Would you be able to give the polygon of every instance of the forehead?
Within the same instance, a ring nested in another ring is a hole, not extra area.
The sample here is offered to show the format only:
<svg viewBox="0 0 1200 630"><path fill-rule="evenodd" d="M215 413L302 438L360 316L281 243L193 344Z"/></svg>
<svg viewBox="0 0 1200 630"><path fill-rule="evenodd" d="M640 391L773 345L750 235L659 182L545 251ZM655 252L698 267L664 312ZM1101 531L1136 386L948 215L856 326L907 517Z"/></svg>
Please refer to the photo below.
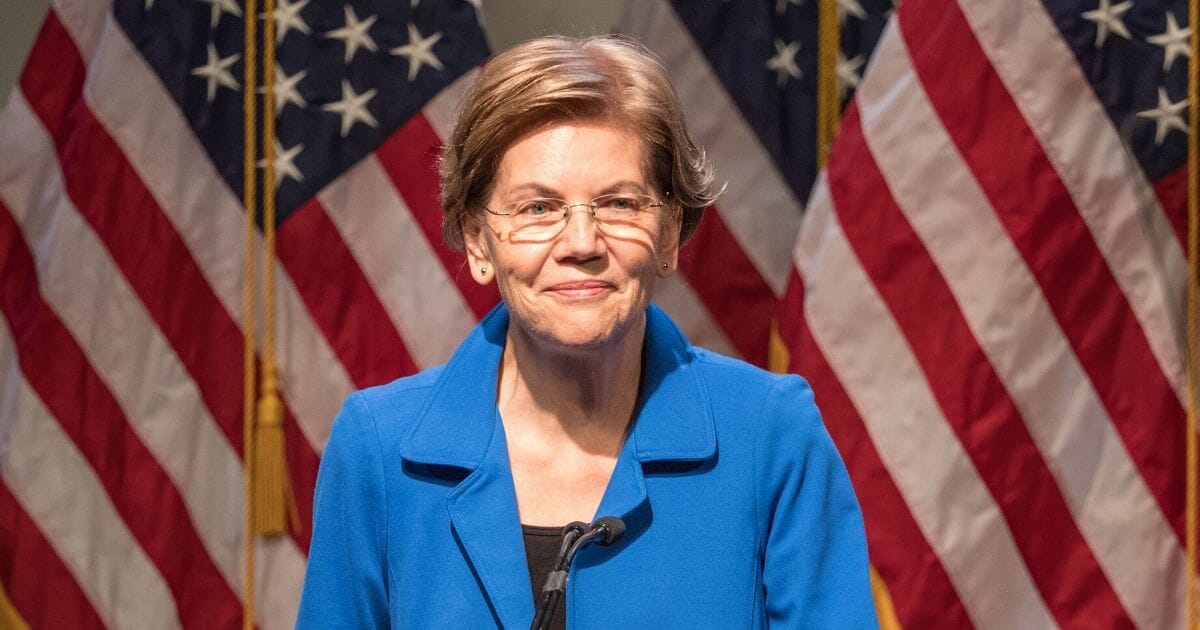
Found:
<svg viewBox="0 0 1200 630"><path fill-rule="evenodd" d="M635 133L624 127L606 122L564 122L540 128L523 136L511 145L502 156L496 179L495 193L501 195L517 189L531 186L557 191L563 194L591 194L621 181L630 181L645 185L641 146Z"/></svg>

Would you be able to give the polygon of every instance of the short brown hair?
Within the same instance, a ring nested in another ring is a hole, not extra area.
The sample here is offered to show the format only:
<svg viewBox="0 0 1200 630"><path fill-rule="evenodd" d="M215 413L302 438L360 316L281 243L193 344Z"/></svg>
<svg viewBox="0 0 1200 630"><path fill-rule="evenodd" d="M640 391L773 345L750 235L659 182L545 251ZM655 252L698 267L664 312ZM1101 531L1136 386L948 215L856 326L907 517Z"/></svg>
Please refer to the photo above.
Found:
<svg viewBox="0 0 1200 630"><path fill-rule="evenodd" d="M697 227L704 209L718 196L711 190L714 172L703 151L697 147L686 130L682 108L659 60L641 44L627 37L608 35L579 39L555 36L529 40L499 54L486 63L464 100L452 134L439 162L444 216L443 237L451 248L462 252L464 222L477 220L490 194L503 155L512 144L530 131L558 122L597 119L628 125L642 141L644 169L653 185L673 209L682 212L680 243L684 242Z"/></svg>

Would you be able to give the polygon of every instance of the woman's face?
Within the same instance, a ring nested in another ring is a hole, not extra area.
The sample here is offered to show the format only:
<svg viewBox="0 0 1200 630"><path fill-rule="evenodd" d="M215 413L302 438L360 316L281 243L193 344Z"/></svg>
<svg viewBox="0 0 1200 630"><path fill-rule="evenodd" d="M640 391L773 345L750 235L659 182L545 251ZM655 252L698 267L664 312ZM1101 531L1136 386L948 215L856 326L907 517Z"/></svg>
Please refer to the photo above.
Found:
<svg viewBox="0 0 1200 630"><path fill-rule="evenodd" d="M656 278L672 274L677 264L679 215L664 208L654 209L637 230L621 229L619 235L606 234L583 205L571 207L564 229L552 239L534 242L519 238L510 241L511 218L484 213L481 229L467 230L465 237L472 275L483 285L495 279L515 323L537 340L573 349L599 347L622 338L639 321L649 301ZM662 202L662 195L648 186L642 167L640 140L627 129L601 122L561 123L531 132L514 143L502 157L488 208L502 211L530 198L557 198L571 204L586 204L599 195L615 192L646 194Z"/></svg>

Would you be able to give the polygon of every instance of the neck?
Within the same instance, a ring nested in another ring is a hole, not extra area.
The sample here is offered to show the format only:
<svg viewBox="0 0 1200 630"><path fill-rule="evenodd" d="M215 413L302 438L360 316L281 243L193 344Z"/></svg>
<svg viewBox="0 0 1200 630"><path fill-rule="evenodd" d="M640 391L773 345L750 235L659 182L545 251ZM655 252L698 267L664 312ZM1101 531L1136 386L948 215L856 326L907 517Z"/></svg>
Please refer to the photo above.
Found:
<svg viewBox="0 0 1200 630"><path fill-rule="evenodd" d="M498 403L504 423L510 434L538 435L548 443L572 442L586 451L616 455L622 445L636 402L640 380L642 352L646 324L644 315L630 330L608 344L583 350L566 349L533 337L514 322L510 323L501 364Z"/></svg>

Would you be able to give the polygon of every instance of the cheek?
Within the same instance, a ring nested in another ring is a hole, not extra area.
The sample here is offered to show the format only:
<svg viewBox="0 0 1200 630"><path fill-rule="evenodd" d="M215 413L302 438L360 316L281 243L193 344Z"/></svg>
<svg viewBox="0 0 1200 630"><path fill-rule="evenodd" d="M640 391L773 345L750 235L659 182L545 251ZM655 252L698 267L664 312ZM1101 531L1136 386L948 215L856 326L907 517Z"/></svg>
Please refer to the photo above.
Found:
<svg viewBox="0 0 1200 630"><path fill-rule="evenodd" d="M503 290L510 288L514 289L534 284L548 255L538 249L525 246L518 248L507 248L502 244L496 244L492 250L492 259L496 268L497 278Z"/></svg>

